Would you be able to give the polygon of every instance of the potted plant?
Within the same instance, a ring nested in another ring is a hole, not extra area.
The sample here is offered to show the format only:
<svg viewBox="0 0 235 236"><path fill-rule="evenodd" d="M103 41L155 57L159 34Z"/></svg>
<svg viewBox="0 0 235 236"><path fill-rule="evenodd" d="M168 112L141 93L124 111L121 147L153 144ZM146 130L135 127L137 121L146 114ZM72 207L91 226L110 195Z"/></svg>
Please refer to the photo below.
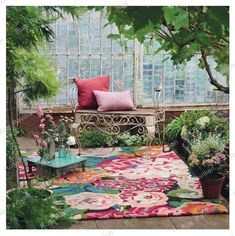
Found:
<svg viewBox="0 0 235 236"><path fill-rule="evenodd" d="M225 166L226 160L226 155L224 154L224 150L226 141L221 138L221 136L213 134L204 139L199 139L191 143L191 148L192 152L188 159L188 164L191 171L193 175L197 175L200 180L203 192L205 198L210 198L214 199L219 197L224 180L224 176L222 172Z"/></svg>
<svg viewBox="0 0 235 236"><path fill-rule="evenodd" d="M198 110L196 111L186 111L182 113L179 117L175 118L172 122L168 124L165 131L167 143L175 149L186 162L191 152L191 147L190 143L194 140L198 138L206 139L208 135L213 134L218 134L222 137L228 141L229 139L229 132L228 125L225 120L217 116L215 112L211 110Z"/></svg>

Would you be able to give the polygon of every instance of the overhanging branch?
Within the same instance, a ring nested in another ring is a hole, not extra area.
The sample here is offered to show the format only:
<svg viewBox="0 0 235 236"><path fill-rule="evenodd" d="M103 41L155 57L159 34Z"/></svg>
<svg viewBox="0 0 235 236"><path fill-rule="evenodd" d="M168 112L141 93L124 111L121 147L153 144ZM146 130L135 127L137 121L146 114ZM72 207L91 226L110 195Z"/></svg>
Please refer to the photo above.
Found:
<svg viewBox="0 0 235 236"><path fill-rule="evenodd" d="M222 85L219 83L218 82L213 76L211 71L210 66L207 60L207 56L205 50L203 49L201 49L201 53L204 64L205 64L205 68L209 77L210 81L211 84L215 86L218 90L223 92L227 94L229 94L229 87L226 87Z"/></svg>

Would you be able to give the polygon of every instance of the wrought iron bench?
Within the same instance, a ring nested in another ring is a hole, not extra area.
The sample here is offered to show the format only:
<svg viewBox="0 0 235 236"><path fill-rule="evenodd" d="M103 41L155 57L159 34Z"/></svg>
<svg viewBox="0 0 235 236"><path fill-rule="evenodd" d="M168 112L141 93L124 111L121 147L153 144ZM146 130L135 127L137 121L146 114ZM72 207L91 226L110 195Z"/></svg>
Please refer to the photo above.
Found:
<svg viewBox="0 0 235 236"><path fill-rule="evenodd" d="M85 131L98 130L108 134L116 135L121 133L125 131L134 131L135 133L148 135L149 144L157 134L159 141L162 145L164 150L163 140L161 136L163 135L162 129L163 131L165 124L165 111L159 109L159 101L161 93L161 89L155 89L154 100L154 108L152 109L139 108L134 111L118 111L98 112L95 110L76 110L77 89L75 87L70 90L70 98L74 114L75 119L75 123L71 125L71 130L74 136L76 137L79 148L79 155L81 151L81 145L76 133Z"/></svg>

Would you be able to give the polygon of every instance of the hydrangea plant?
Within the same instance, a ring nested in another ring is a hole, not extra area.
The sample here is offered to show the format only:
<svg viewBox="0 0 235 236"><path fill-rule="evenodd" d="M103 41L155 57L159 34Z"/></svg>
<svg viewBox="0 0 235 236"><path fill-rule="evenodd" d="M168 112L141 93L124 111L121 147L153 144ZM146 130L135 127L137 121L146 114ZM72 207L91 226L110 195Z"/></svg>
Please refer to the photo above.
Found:
<svg viewBox="0 0 235 236"><path fill-rule="evenodd" d="M226 159L226 155L224 154L225 140L221 139L221 137L217 135L209 135L205 140L201 139L194 141L191 145L192 152L188 159L188 164L190 169L192 173L198 176L199 178L214 177L224 169Z"/></svg>

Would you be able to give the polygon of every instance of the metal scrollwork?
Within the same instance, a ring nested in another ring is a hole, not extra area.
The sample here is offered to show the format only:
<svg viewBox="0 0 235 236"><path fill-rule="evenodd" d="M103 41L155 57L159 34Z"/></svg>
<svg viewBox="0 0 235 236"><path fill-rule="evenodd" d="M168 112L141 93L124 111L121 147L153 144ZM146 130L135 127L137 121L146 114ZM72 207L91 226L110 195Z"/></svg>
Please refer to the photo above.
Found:
<svg viewBox="0 0 235 236"><path fill-rule="evenodd" d="M122 130L129 131L135 129L138 134L147 134L149 129L146 128L147 122L147 118L149 121L149 118L153 119L152 127L161 122L165 122L165 111L160 111L150 114L114 114L116 113L110 114L102 114L94 112L95 113L76 113L76 118L79 122L79 126L78 131L90 131L94 129L99 130L108 134L118 134L122 132Z"/></svg>

